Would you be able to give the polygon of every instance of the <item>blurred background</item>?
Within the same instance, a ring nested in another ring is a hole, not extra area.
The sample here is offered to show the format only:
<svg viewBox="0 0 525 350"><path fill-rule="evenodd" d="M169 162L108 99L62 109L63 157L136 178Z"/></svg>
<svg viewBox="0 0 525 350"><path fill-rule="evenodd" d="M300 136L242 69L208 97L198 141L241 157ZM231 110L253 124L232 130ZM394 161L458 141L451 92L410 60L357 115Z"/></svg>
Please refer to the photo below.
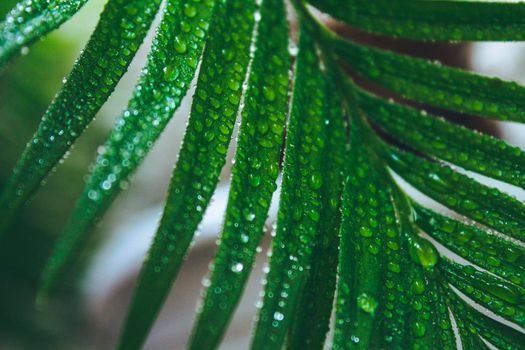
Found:
<svg viewBox="0 0 525 350"><path fill-rule="evenodd" d="M153 30L127 74L88 130L13 225L14 234L0 244L0 350L51 349L111 349L115 346L141 263L150 242L160 216L172 168L175 162L186 122L191 98L187 98L126 192L121 195L96 231L91 245L78 267L79 274L66 283L53 303L47 310L35 310L34 299L41 269L56 237L64 225L83 187L87 170L117 117L131 95L132 88L144 63ZM29 49L0 73L0 190L8 178L17 159L36 128L40 118L87 40L104 4L104 0L91 0L72 20ZM200 229L191 253L153 330L146 346L150 350L183 349L191 330L195 310L209 262L215 251L215 242L220 231L226 202L231 162L228 161L222 175L221 183ZM525 45L517 43L449 44L422 44L404 41L388 41L359 33L331 24L335 30L354 39L494 76L525 83ZM265 236L252 278L222 347L229 350L246 349L264 267L269 234ZM501 137L518 146L525 147L524 127L513 123L488 123L478 118L451 115L447 117ZM0 18L15 4L15 0L1 0ZM273 207L268 223L269 232L275 216Z"/></svg>

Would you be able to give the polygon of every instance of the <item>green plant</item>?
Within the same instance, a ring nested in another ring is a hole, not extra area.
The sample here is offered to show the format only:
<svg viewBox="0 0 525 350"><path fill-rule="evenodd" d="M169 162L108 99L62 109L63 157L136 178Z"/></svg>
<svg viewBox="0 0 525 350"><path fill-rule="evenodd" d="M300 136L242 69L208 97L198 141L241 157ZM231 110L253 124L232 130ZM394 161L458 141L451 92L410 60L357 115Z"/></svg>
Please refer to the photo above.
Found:
<svg viewBox="0 0 525 350"><path fill-rule="evenodd" d="M480 134L412 107L406 101L499 120L525 122L525 89L518 85L356 43L337 36L311 15L305 1L291 0L300 25L299 48L291 85L288 28L283 0L168 0L148 60L130 101L97 159L85 189L45 269L39 302L45 302L85 244L94 222L98 221L149 151L185 95L201 62L190 119L158 231L144 266L121 340L120 349L140 348L172 284L217 183L238 113L242 120L228 206L220 244L191 342L190 349L216 349L239 299L253 263L280 168L281 150L285 149L280 207L264 295L252 342L252 349L320 349L324 344L335 297L334 349L455 349L459 340L465 349L488 348L487 342L501 349L523 349L525 345L525 271L524 266L525 206L513 197L470 178L460 168L525 188L525 152L490 136ZM9 223L91 121L126 70L160 6L160 0L109 0L91 39L27 147L0 198L0 231L9 234ZM525 39L525 5L463 1L314 0L309 3L349 25L372 33L424 41L519 40ZM25 46L68 19L86 1L28 0L17 6L0 26L0 65ZM446 217L415 202L392 178L394 172L420 191L464 218ZM388 100L366 91L342 71L343 64L363 78L396 94L399 98ZM518 331L479 310L485 309L522 328ZM462 264L450 258L450 251L468 261ZM438 253L435 243L449 253Z"/></svg>

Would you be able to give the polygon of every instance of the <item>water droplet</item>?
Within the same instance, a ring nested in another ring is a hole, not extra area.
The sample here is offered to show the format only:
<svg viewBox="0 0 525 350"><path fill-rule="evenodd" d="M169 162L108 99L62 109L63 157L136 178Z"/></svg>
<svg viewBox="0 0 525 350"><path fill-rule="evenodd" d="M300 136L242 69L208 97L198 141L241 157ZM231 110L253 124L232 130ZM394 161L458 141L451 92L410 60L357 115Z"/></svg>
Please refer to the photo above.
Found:
<svg viewBox="0 0 525 350"><path fill-rule="evenodd" d="M378 304L377 300L372 296L366 293L362 293L358 296L357 300L357 304L359 308L368 313L373 314L377 308Z"/></svg>

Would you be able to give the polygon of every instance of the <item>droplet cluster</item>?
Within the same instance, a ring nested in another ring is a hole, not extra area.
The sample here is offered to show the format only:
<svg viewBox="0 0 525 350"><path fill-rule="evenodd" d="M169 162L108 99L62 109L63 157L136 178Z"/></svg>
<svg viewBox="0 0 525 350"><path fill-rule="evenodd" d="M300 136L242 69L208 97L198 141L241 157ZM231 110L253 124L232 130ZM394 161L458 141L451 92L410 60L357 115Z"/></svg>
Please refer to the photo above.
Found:
<svg viewBox="0 0 525 350"><path fill-rule="evenodd" d="M272 244L272 253L269 272L266 279L262 307L258 315L258 322L252 342L252 348L263 348L271 344L278 346L283 342L302 288L310 269L313 250L316 244L321 217L323 200L321 190L325 180L321 174L326 156L326 136L325 109L326 93L324 80L313 41L306 32L301 32L292 101L292 109L288 124L282 188L278 216L277 231Z"/></svg>
<svg viewBox="0 0 525 350"><path fill-rule="evenodd" d="M394 103L390 103L384 100L363 92L359 96L360 107L379 127L406 145L432 156L458 165L466 169L473 171L525 188L525 152L494 137L480 133L417 110Z"/></svg>
<svg viewBox="0 0 525 350"><path fill-rule="evenodd" d="M288 104L289 72L291 61L287 49L288 31L283 3L279 0L265 0L261 6L261 19L257 28L254 56L251 66L242 114L242 120L233 170L228 205L223 229L217 254L214 260L210 284L207 286L201 311L192 338L191 349L199 349L215 347L238 302L254 261L256 252L261 240L272 196L276 188ZM230 90L237 91L241 89L242 82L231 79L225 83ZM228 60L234 51L227 51Z"/></svg>
<svg viewBox="0 0 525 350"><path fill-rule="evenodd" d="M145 0L130 2L123 0L112 0L106 5L99 22L88 44L80 56L64 85L46 112L35 134L26 147L0 199L0 207L5 212L0 221L0 228L8 223L12 215L24 204L63 157L93 119L95 115L112 92L128 67L146 34L160 5L160 0L150 1Z"/></svg>
<svg viewBox="0 0 525 350"><path fill-rule="evenodd" d="M346 41L339 40L334 42L340 57L360 75L396 93L413 100L440 108L503 120L525 122L525 88L515 83L473 74L460 69L448 67L426 60L373 48L369 48Z"/></svg>
<svg viewBox="0 0 525 350"><path fill-rule="evenodd" d="M16 5L7 15L5 19L0 23L0 68L12 57L16 54L23 53L25 47L29 44L43 36L58 27L76 13L88 0L24 0Z"/></svg>
<svg viewBox="0 0 525 350"><path fill-rule="evenodd" d="M151 53L127 108L122 114L104 146L100 147L97 159L82 195L68 224L65 229L51 258L44 279L46 284L51 285L53 281L75 256L76 251L81 248L83 242L88 236L90 229L108 208L119 192L126 188L129 177L142 161L172 115L175 109L179 106L184 94L193 78L205 41L192 33L199 30L207 30L209 25L208 21L215 3L209 0L196 1L188 0L189 3L198 8L198 15L189 18L183 14L186 2L170 1L165 6L163 17L154 40ZM193 48L183 55L173 55L173 44L175 33L185 33L194 43ZM163 78L165 67L176 61L180 71L178 79L167 84ZM133 57L133 51L122 48L123 55ZM130 16L137 17L134 10L129 10ZM194 29L187 32L183 31L182 26Z"/></svg>
<svg viewBox="0 0 525 350"><path fill-rule="evenodd" d="M380 1L372 3L365 1L342 2L335 0L314 0L310 2L320 9L349 24L363 30L379 34L412 39L436 41L436 40L455 41L472 41L525 40L524 29L522 18L525 14L525 5L514 6L508 4L494 3L478 3L448 2L444 3L434 2L404 2Z"/></svg>

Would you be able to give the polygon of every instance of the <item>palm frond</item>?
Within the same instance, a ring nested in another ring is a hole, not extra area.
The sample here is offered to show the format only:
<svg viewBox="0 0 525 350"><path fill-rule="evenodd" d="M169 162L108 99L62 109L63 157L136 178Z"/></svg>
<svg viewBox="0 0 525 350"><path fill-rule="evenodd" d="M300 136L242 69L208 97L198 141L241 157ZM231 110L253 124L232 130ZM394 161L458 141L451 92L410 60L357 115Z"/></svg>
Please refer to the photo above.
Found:
<svg viewBox="0 0 525 350"><path fill-rule="evenodd" d="M461 342L463 349L524 349L525 340L525 205L511 195L479 182L477 174L525 189L525 152L498 139L456 124L437 115L448 111L504 121L525 122L525 88L515 83L487 77L339 37L311 14L308 4L363 32L422 41L525 40L525 4L460 1L291 1L299 24L299 47L292 78L286 5L282 0L167 0L149 57L130 100L97 159L86 186L46 268L40 295L42 301L59 285L86 244L95 223L101 219L150 150L183 100L198 70L190 117L158 230L143 267L119 345L120 349L141 349L173 283L217 185L239 115L241 122L229 198L219 245L189 345L191 349L217 349L241 297L255 259L279 173L283 174L278 215L261 305L254 327L251 349L321 349L330 342L333 349L456 349ZM11 221L93 119L127 69L159 9L160 0L109 0L91 39L24 152L0 198L0 232L7 233ZM0 64L75 14L85 1L23 1L0 25ZM442 213L416 201L400 179L450 211ZM326 338L334 314L333 339ZM422 110L433 106L434 115Z"/></svg>

